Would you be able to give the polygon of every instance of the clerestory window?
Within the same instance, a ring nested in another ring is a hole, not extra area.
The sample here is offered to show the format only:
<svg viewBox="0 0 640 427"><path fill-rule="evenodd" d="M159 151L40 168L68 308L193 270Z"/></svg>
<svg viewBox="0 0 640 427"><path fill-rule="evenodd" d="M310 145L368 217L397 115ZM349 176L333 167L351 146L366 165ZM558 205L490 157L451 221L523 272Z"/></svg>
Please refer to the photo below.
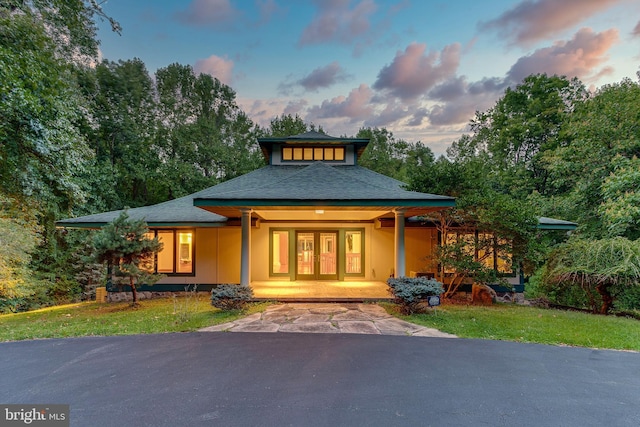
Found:
<svg viewBox="0 0 640 427"><path fill-rule="evenodd" d="M326 161L341 162L345 161L345 147L282 147L282 161Z"/></svg>

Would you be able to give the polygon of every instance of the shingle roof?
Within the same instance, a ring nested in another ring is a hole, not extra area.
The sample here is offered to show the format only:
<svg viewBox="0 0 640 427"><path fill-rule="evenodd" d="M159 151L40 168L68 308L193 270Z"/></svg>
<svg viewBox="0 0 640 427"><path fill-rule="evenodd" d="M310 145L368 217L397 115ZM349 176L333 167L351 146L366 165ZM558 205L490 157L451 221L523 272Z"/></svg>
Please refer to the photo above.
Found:
<svg viewBox="0 0 640 427"><path fill-rule="evenodd" d="M207 225L211 226L222 225L228 218L194 206L237 206L254 203L259 206L311 206L318 205L351 207L366 206L425 206L436 207L453 206L456 200L451 197L408 191L403 188L404 183L359 166L330 165L318 162L309 165L287 166L268 166L184 197L151 206L128 209L131 218L145 220L150 226ZM112 221L123 211L118 210L103 213L58 221L58 226L73 227L97 227Z"/></svg>
<svg viewBox="0 0 640 427"><path fill-rule="evenodd" d="M326 202L330 206L331 202L344 201L354 201L354 203L366 201L380 201L394 207L398 201L412 201L420 204L426 201L441 203L445 206L452 206L455 198L404 190L404 183L359 166L349 165L331 165L320 162L315 162L309 165L291 166L267 166L250 173L202 191L195 199L197 204L208 205L217 202L228 202L254 200L259 201L272 201L276 203L283 201L311 202L316 201Z"/></svg>
<svg viewBox="0 0 640 427"><path fill-rule="evenodd" d="M577 228L578 224L573 222L551 218L545 217L538 217L538 224L537 228L541 229L560 230L572 230Z"/></svg>
<svg viewBox="0 0 640 427"><path fill-rule="evenodd" d="M128 209L128 213L130 218L138 220L142 219L150 226L163 226L167 225L174 226L207 226L222 225L226 222L227 218L193 206L193 199L202 192L198 192L191 195L150 206ZM122 210L117 210L97 214L62 220L58 221L56 225L67 227L87 228L98 227L111 222L119 216Z"/></svg>

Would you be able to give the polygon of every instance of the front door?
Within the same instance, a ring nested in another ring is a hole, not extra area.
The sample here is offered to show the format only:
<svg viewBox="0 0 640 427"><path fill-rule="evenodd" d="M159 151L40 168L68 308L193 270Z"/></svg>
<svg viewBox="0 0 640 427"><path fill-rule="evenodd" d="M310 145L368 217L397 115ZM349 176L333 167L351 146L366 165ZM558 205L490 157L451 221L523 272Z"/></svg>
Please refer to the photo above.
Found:
<svg viewBox="0 0 640 427"><path fill-rule="evenodd" d="M296 246L297 250L296 263L296 279L301 280L337 280L337 253L338 231L296 231Z"/></svg>

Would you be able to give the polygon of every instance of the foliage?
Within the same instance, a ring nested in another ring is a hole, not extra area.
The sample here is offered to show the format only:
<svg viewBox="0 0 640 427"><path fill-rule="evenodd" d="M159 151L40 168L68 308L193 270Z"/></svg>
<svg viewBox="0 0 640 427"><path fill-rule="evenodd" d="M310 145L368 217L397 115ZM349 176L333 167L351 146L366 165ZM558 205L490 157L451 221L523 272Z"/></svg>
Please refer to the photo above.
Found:
<svg viewBox="0 0 640 427"><path fill-rule="evenodd" d="M612 160L613 170L601 185L603 200L599 208L599 212L603 220L604 225L611 235L626 236L633 240L640 238L640 160L635 155L630 159L617 154Z"/></svg>
<svg viewBox="0 0 640 427"><path fill-rule="evenodd" d="M31 308L36 305L39 298L44 297L44 284L33 278L29 266L31 259L31 254L39 243L39 229L36 219L30 212L30 206L20 205L17 200L0 195L0 313L11 311L15 312Z"/></svg>
<svg viewBox="0 0 640 427"><path fill-rule="evenodd" d="M549 211L547 216L556 215L579 222L579 232L588 238L599 239L618 235L633 239L638 236L637 214L629 204L634 201L637 179L633 172L638 161L633 158L640 156L640 129L637 125L640 115L640 84L625 78L622 82L602 87L593 96L578 104L565 123L564 130L565 140L562 145L545 155L545 162L549 171L549 183L554 186L553 196L541 201L541 206Z"/></svg>
<svg viewBox="0 0 640 427"><path fill-rule="evenodd" d="M405 314L415 313L421 311L421 307L429 296L438 296L444 293L443 284L435 280L422 277L414 278L400 277L398 278L388 278L387 283L394 298L394 302L399 305Z"/></svg>
<svg viewBox="0 0 640 427"><path fill-rule="evenodd" d="M533 191L543 194L549 193L548 178L549 173L544 164L545 153L558 147L562 143L564 123L576 104L586 97L586 89L577 79L569 80L563 77L538 74L527 77L513 89L507 88L502 98L497 101L494 107L484 112L478 112L471 122L473 148L478 152L484 152L490 156L493 171L498 175L501 187L522 200Z"/></svg>
<svg viewBox="0 0 640 427"><path fill-rule="evenodd" d="M65 210L84 199L77 177L83 171L90 153L76 126L80 116L78 112L82 101L73 83L68 66L54 55L54 43L48 36L45 28L30 19L30 15L13 15L5 17L0 12L0 113L0 190L5 194L15 197L35 199L49 209Z"/></svg>
<svg viewBox="0 0 640 427"><path fill-rule="evenodd" d="M156 236L152 239L147 238L148 229L146 223L142 220L130 220L126 209L112 222L104 226L94 237L94 245L97 260L108 264L111 269L113 283L122 283L119 279L124 279L124 283L130 287L133 298L133 306L137 305L137 296L136 285L141 282L151 286L163 276L151 273L150 264L155 254L162 249L162 244Z"/></svg>
<svg viewBox="0 0 640 427"><path fill-rule="evenodd" d="M560 247L551 253L546 269L544 278L546 282L561 286L572 285L581 287L589 299L591 308L595 311L597 302L602 302L598 311L602 314L608 314L613 305L615 295L625 288L639 287L640 281L640 241L633 241L620 237L597 240L585 240L575 239ZM600 301L596 301L594 294L599 294Z"/></svg>
<svg viewBox="0 0 640 427"><path fill-rule="evenodd" d="M368 168L384 175L404 181L405 177L405 163L409 146L407 142L403 140L397 140L393 135L393 133L383 128L361 128L356 135L356 138L368 138L370 141L367 148L358 161L358 165Z"/></svg>
<svg viewBox="0 0 640 427"><path fill-rule="evenodd" d="M220 284L213 288L211 292L211 303L213 306L222 310L238 310L243 308L253 297L253 291L249 286L237 284Z"/></svg>
<svg viewBox="0 0 640 427"><path fill-rule="evenodd" d="M264 130L265 134L264 137L286 137L305 133L311 130L315 130L315 126L312 124L308 126L299 115L293 116L289 114L284 114L274 118L270 121L270 125L268 129ZM321 127L317 130L323 134L324 132Z"/></svg>
<svg viewBox="0 0 640 427"><path fill-rule="evenodd" d="M9 17L25 16L47 30L48 37L52 40L57 55L65 58L70 61L85 58L95 58L98 53L97 27L95 23L95 19L105 20L109 22L113 31L120 34L121 28L117 21L111 18L102 10L101 3L95 0L2 0L0 4L0 16L5 15Z"/></svg>

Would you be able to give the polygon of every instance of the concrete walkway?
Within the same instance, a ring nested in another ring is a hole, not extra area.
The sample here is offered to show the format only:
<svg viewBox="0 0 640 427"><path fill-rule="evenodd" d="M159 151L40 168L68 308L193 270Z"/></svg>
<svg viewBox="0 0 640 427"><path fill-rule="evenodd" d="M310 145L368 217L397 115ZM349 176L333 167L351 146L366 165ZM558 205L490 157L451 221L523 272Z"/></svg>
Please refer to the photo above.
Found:
<svg viewBox="0 0 640 427"><path fill-rule="evenodd" d="M381 306L374 304L348 303L288 303L269 306L264 312L251 315L235 321L204 328L199 331L206 332L224 331L237 332L287 332L310 333L341 333L420 336L425 337L436 337L455 338L456 336L407 322L389 315Z"/></svg>

